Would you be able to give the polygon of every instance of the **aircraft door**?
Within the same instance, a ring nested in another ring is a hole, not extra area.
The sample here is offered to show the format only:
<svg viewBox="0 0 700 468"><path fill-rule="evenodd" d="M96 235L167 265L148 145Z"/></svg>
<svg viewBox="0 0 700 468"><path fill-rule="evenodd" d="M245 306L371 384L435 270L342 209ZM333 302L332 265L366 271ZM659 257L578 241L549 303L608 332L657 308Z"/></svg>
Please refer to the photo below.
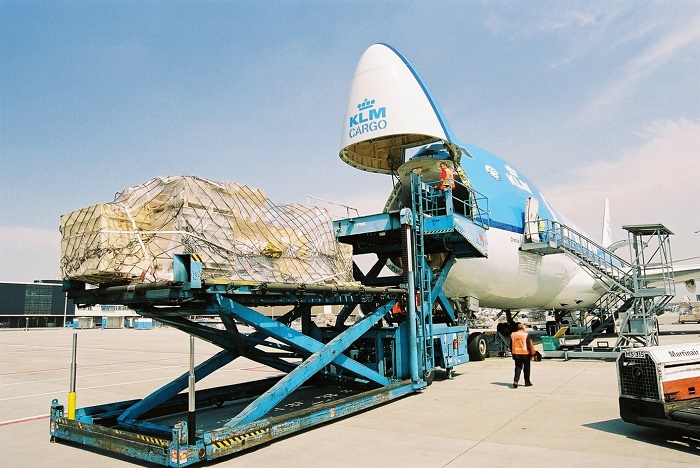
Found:
<svg viewBox="0 0 700 468"><path fill-rule="evenodd" d="M538 200L533 197L529 197L526 202L525 217L525 228L524 230L526 239L531 242L539 242L538 221L539 218L538 213Z"/></svg>

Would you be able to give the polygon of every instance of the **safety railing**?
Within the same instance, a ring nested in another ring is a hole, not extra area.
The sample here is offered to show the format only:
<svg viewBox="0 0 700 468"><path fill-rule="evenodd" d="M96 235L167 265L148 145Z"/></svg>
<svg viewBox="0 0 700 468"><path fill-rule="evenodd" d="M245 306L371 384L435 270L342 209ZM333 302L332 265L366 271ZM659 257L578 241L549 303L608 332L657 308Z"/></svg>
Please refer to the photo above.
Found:
<svg viewBox="0 0 700 468"><path fill-rule="evenodd" d="M437 216L451 214L457 214L468 218L475 224L485 229L489 229L490 221L488 207L488 198L471 187L455 180L455 188L446 190L439 188L441 181L427 183L428 182L422 182L422 193L423 213L430 216Z"/></svg>
<svg viewBox="0 0 700 468"><path fill-rule="evenodd" d="M541 219L529 223L530 232L534 235L535 231L541 242L556 246L571 253L582 261L582 265L592 268L597 272L613 281L629 294L633 294L635 289L633 265L627 261L607 250L602 246L578 232L559 222L551 220Z"/></svg>

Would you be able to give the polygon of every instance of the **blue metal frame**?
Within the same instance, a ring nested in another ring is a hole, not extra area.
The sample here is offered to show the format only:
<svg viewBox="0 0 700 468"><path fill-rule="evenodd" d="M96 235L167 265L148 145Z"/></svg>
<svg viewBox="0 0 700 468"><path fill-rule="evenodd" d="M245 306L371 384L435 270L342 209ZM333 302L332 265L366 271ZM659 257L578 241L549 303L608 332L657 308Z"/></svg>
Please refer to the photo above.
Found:
<svg viewBox="0 0 700 468"><path fill-rule="evenodd" d="M457 325L457 316L441 289L456 256L484 256L488 246L477 237L485 237L485 228L477 218L458 215L452 209L451 192L438 191L415 178L415 186L420 188L412 209L333 222L337 238L360 251L374 252L385 257L408 254L408 271L401 277L389 278L389 287L312 285L269 283L235 283L207 285L201 282L201 264L195 255L177 255L174 265L175 282L152 285L112 286L89 290L73 281L65 283L70 297L78 304L127 303L143 316L150 317L219 346L222 350L194 368L193 382L198 382L239 357L245 357L286 373L279 378L196 391L193 401L201 407L230 401L235 414L214 429L206 428L195 433L197 422L192 411L187 412L187 394L183 393L192 380L187 372L142 399L78 409L75 421L65 417L63 407L55 399L51 407L51 439L72 441L167 466L185 466L235 453L302 429L378 405L425 388L436 365L449 369L468 360L466 326ZM337 393L345 396L276 417L284 399L294 399L321 384L345 389ZM334 327L319 329L310 319L312 306L322 304L344 305ZM293 306L288 313L273 320L252 307L277 304ZM219 316L226 330L211 329L189 319L190 315ZM345 320L358 304L373 305L360 320L345 328ZM436 275L427 263L425 255L440 252L448 254ZM433 312L436 302L445 313L445 323L433 323ZM379 261L366 277L374 281L382 265ZM243 333L237 329L239 323L254 327L254 333ZM290 325L297 317L302 319L301 333ZM404 311L393 309L399 299L408 306ZM384 317L391 324L387 328L380 324Z"/></svg>
<svg viewBox="0 0 700 468"><path fill-rule="evenodd" d="M188 387L188 373L184 373L178 378L149 395L123 412L117 419L119 426L125 428L143 431L147 433L163 433L167 434L171 432L170 427L153 424L147 421L136 419L142 416L147 412L166 402ZM195 380L198 381L231 362L239 356L231 352L225 350L218 353L204 362L195 367Z"/></svg>
<svg viewBox="0 0 700 468"><path fill-rule="evenodd" d="M342 354L345 350L388 312L395 301L381 307L359 321L325 345L262 315L227 298L219 297L218 299L223 310L229 313L242 322L255 327L266 334L291 346L295 349L312 353L307 359L270 389L249 405L236 417L225 423L224 427L231 427L248 423L262 417L284 398L331 362L357 375L383 386L389 385L389 380L385 377Z"/></svg>

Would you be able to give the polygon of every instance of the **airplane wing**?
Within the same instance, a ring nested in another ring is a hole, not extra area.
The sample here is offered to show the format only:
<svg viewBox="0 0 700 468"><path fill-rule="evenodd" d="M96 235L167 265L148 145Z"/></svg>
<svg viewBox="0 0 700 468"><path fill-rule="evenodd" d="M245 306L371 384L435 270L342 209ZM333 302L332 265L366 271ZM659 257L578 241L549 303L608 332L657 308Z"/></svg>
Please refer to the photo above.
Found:
<svg viewBox="0 0 700 468"><path fill-rule="evenodd" d="M696 289L696 284L700 279L700 265L674 265L673 269L674 273L674 282L679 283L684 282L686 287L690 293L695 293ZM652 286L661 285L663 284L664 277L663 272L659 269L651 269L646 271L646 277Z"/></svg>
<svg viewBox="0 0 700 468"><path fill-rule="evenodd" d="M674 278L676 282L687 281L693 279L700 279L700 265L692 265L682 266L674 265Z"/></svg>

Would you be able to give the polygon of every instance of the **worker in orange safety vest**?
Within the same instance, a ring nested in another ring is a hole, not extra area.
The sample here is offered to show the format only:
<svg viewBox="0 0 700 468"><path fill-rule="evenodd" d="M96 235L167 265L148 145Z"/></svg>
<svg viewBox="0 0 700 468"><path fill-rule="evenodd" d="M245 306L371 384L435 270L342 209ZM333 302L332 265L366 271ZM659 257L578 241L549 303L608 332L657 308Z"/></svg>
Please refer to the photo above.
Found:
<svg viewBox="0 0 700 468"><path fill-rule="evenodd" d="M441 171L440 178L441 180L437 188L440 190L450 190L455 188L454 175L453 171L449 168L445 162L441 162L440 165Z"/></svg>
<svg viewBox="0 0 700 468"><path fill-rule="evenodd" d="M530 378L530 362L536 353L533 343L529 335L525 330L525 326L521 323L517 323L517 331L510 334L511 342L511 353L512 357L515 362L515 371L513 384L513 388L517 388L520 378L521 371L524 373L525 386L532 386Z"/></svg>

